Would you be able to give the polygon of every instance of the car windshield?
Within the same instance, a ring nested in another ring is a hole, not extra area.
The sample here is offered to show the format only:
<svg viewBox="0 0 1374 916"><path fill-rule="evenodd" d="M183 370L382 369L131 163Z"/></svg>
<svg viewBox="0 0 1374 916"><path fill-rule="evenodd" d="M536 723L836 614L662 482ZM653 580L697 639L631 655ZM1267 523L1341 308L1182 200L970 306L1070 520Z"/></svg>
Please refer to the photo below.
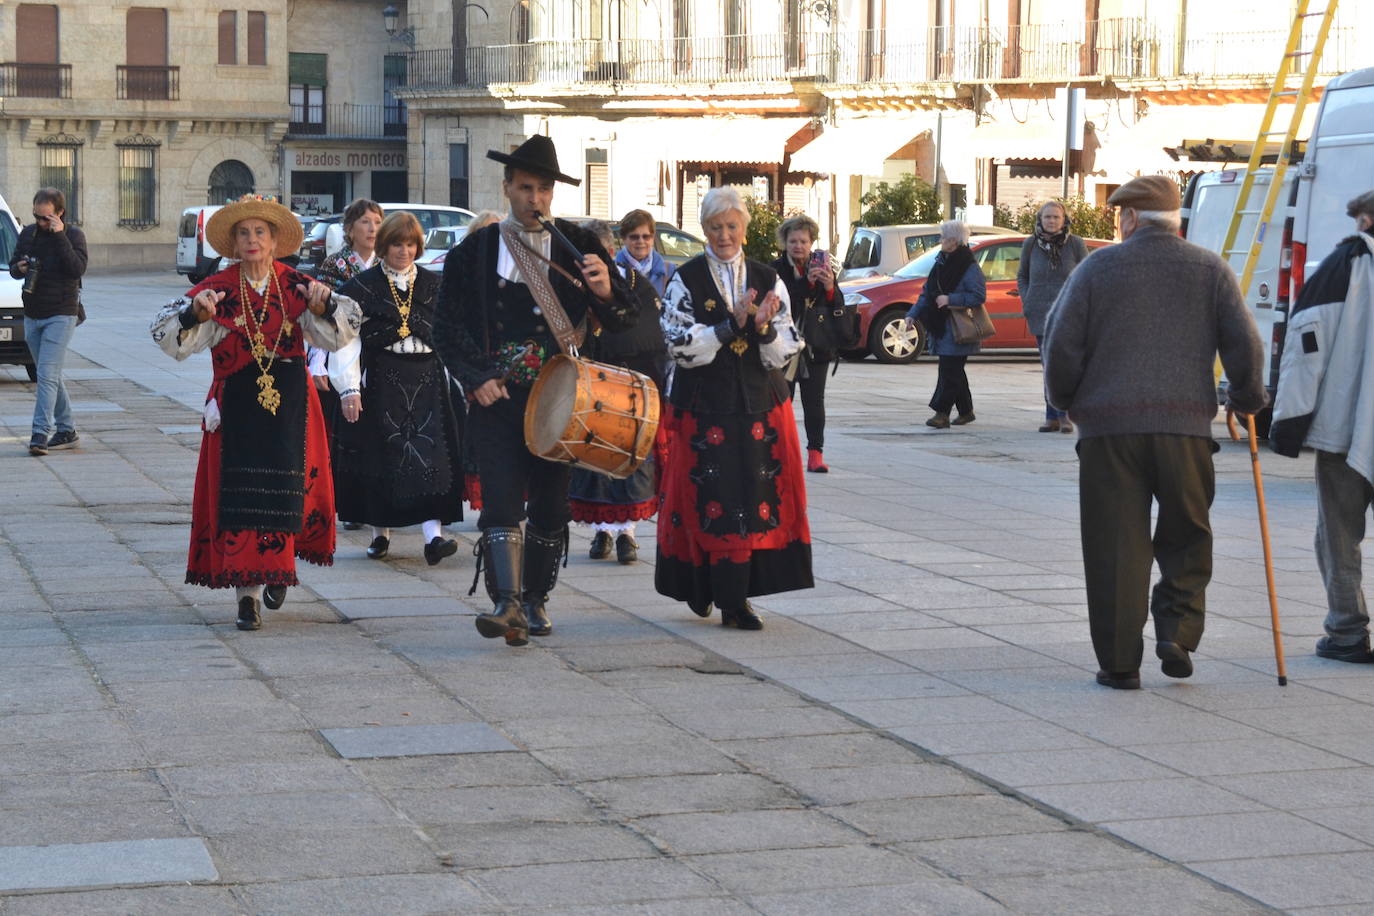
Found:
<svg viewBox="0 0 1374 916"><path fill-rule="evenodd" d="M916 279L928 277L941 249L937 247L927 251L897 271L894 276L903 279Z"/></svg>
<svg viewBox="0 0 1374 916"><path fill-rule="evenodd" d="M0 212L0 257L6 265L12 257L17 243L17 231L12 219L5 212Z"/></svg>

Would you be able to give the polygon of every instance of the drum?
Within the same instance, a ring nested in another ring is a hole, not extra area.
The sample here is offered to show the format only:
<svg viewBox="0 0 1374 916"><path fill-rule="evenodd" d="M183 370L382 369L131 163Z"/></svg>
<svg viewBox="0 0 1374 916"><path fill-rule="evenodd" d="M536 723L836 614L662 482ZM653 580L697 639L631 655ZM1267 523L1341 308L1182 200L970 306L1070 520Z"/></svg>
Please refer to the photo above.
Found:
<svg viewBox="0 0 1374 916"><path fill-rule="evenodd" d="M629 477L652 452L659 423L659 394L651 378L621 367L560 354L549 358L533 385L524 416L524 433L527 447L538 457L573 465L619 478Z"/></svg>

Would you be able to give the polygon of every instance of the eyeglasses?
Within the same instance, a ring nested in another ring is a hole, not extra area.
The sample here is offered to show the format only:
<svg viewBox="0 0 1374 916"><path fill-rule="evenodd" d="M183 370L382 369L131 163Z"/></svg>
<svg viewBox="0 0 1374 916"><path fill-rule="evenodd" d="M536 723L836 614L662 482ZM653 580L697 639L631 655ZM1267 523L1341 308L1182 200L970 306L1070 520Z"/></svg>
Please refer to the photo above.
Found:
<svg viewBox="0 0 1374 916"><path fill-rule="evenodd" d="M654 238L653 234L632 234L625 236L626 240L650 240Z"/></svg>

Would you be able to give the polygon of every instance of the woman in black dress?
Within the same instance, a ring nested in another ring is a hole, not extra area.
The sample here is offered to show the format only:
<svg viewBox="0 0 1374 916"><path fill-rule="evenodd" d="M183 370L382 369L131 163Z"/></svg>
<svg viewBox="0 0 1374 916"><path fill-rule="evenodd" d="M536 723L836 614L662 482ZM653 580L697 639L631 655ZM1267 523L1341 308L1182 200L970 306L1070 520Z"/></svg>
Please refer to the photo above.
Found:
<svg viewBox="0 0 1374 916"><path fill-rule="evenodd" d="M421 524L426 562L433 566L457 551L456 541L444 537L440 526L462 519L462 483L459 438L447 373L432 347L432 324L440 279L413 263L423 245L423 233L415 216L399 210L385 219L377 236L377 249L382 261L345 284L339 292L357 301L364 315L358 343L340 352L331 369L331 381L340 395L343 424L339 431L335 460L339 516L372 525L374 537L366 555L379 560L388 555L392 528Z"/></svg>

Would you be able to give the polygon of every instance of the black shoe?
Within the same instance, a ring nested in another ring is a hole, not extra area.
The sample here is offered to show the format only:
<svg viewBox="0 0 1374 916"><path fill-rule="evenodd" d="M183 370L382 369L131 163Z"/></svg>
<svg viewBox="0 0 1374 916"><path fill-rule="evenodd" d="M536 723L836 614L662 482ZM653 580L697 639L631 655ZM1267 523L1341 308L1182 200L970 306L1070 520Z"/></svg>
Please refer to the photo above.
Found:
<svg viewBox="0 0 1374 916"><path fill-rule="evenodd" d="M38 434L34 434L31 438L29 445L29 453L33 456L43 456L48 454L48 437Z"/></svg>
<svg viewBox="0 0 1374 916"><path fill-rule="evenodd" d="M79 437L75 430L57 431L48 442L47 446L49 450L60 450L78 447L79 441Z"/></svg>
<svg viewBox="0 0 1374 916"><path fill-rule="evenodd" d="M286 598L288 586L284 585L269 585L264 588L263 599L263 604L269 609L275 610L280 608L283 604Z"/></svg>
<svg viewBox="0 0 1374 916"><path fill-rule="evenodd" d="M741 630L748 630L755 631L763 629L763 621L753 610L751 605L746 601L742 609L734 610L729 610L723 607L721 609L722 626L734 626Z"/></svg>
<svg viewBox="0 0 1374 916"><path fill-rule="evenodd" d="M485 529L478 546L478 563L485 573L486 590L494 606L492 612L478 615L475 620L476 629L485 638L504 637L507 645L517 647L527 645L529 640L528 620L520 603L520 587L523 559L523 536L520 528L493 528Z"/></svg>
<svg viewBox="0 0 1374 916"><path fill-rule="evenodd" d="M457 551L457 541L451 538L447 539L437 536L424 546L424 554L427 564L431 566L437 565L443 558L454 555Z"/></svg>
<svg viewBox="0 0 1374 916"><path fill-rule="evenodd" d="M689 600L688 604L693 613L702 618L707 618L711 615L713 607L712 603L708 601L704 602Z"/></svg>
<svg viewBox="0 0 1374 916"><path fill-rule="evenodd" d="M261 617L258 599L250 596L244 596L238 600L238 613L236 625L239 630L254 631L261 628Z"/></svg>
<svg viewBox="0 0 1374 916"><path fill-rule="evenodd" d="M959 414L957 418L951 420L951 425L965 425L973 422L976 418L974 413L970 411L971 412Z"/></svg>
<svg viewBox="0 0 1374 916"><path fill-rule="evenodd" d="M372 541L366 552L368 558L375 559L381 559L387 556L389 549L389 538L385 536L376 536Z"/></svg>
<svg viewBox="0 0 1374 916"><path fill-rule="evenodd" d="M1370 642L1367 638L1361 642L1347 645L1333 644L1328 636L1324 636L1318 640L1315 654L1320 657L1332 660L1353 663L1367 663L1374 662L1374 656L1371 652Z"/></svg>
<svg viewBox="0 0 1374 916"><path fill-rule="evenodd" d="M342 529L350 531L359 530L363 527L362 523L356 522L346 521L342 523Z"/></svg>
<svg viewBox="0 0 1374 916"><path fill-rule="evenodd" d="M1189 651L1175 642L1162 642L1156 644L1156 655L1162 661L1161 670L1167 676L1173 678L1187 678L1191 676L1194 670Z"/></svg>
<svg viewBox="0 0 1374 916"><path fill-rule="evenodd" d="M638 562L638 545L636 540L628 534L620 534L615 541L617 560L622 566Z"/></svg>
<svg viewBox="0 0 1374 916"><path fill-rule="evenodd" d="M524 533L524 548L522 572L522 609L527 620L529 634L533 636L545 636L550 634L553 628L545 609L545 605L557 582L559 565L566 545L567 528L554 532L543 532L527 524Z"/></svg>
<svg viewBox="0 0 1374 916"><path fill-rule="evenodd" d="M606 559L610 556L613 542L610 533L606 531L596 531L589 550L589 555L590 559L597 560Z"/></svg>
<svg viewBox="0 0 1374 916"><path fill-rule="evenodd" d="M1110 673L1100 669L1096 675L1096 682L1101 685L1120 690L1137 690L1141 688L1139 671Z"/></svg>

